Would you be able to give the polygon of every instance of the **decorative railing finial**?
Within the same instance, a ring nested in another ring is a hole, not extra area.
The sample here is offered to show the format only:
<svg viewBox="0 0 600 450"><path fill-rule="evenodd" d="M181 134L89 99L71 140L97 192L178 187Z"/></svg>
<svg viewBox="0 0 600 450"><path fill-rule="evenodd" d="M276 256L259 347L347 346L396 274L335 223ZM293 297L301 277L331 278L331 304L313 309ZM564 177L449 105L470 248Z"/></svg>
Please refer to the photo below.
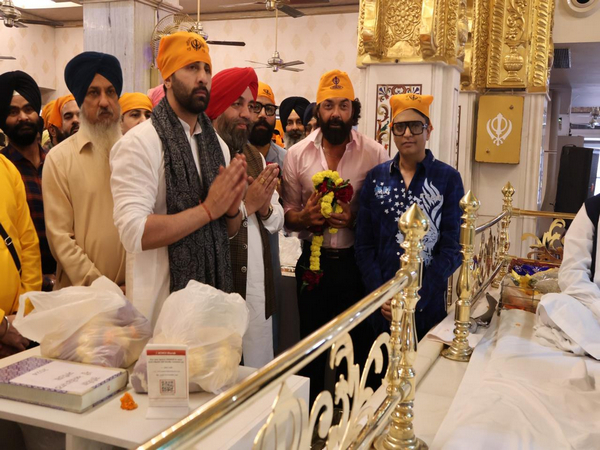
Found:
<svg viewBox="0 0 600 450"><path fill-rule="evenodd" d="M498 288L501 281L507 273L508 265L508 261L507 257L510 246L509 228L512 214L513 207L512 203L515 190L511 183L509 182L502 188L503 200L502 210L507 213L503 218L501 222L501 228L499 238L498 258L500 259L502 265L498 274L492 284L492 288Z"/></svg>

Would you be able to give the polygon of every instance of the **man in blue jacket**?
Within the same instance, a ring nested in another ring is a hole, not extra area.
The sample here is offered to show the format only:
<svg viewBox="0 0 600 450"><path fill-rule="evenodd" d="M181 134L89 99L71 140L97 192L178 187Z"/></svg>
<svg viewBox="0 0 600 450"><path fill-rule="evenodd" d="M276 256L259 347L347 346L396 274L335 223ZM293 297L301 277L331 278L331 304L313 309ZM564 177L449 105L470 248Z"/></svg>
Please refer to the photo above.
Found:
<svg viewBox="0 0 600 450"><path fill-rule="evenodd" d="M356 258L367 292L371 292L393 277L399 268L403 250L400 245L405 240L398 227L399 218L413 203L417 204L429 219L430 229L423 241L423 254L424 266L423 281L416 313L416 331L419 339L446 316L445 297L448 278L459 267L461 259L459 241L461 214L459 202L464 194L464 190L460 174L450 166L436 159L426 145L433 129L429 116L429 107L433 100L433 96L424 96L410 93L392 96L390 102L392 109L392 121L391 128L398 153L392 160L374 167L367 175L360 197L360 208L357 220L355 240ZM378 333L389 329L389 324L383 319L392 320L389 302L382 307L382 316L374 315L372 320Z"/></svg>

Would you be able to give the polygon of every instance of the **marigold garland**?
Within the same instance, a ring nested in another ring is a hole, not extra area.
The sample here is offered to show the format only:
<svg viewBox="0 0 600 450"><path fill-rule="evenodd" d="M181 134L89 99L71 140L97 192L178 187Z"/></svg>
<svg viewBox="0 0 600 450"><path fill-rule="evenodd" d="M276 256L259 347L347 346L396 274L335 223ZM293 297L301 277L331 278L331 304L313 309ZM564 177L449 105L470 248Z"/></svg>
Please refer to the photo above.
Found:
<svg viewBox="0 0 600 450"><path fill-rule="evenodd" d="M329 218L333 212L338 213L343 212L343 208L339 205L339 201L349 203L353 195L353 188L348 180L343 180L337 171L326 170L319 172L312 177L313 186L317 192L321 194L319 201L321 209L321 213L325 218ZM321 247L323 243L325 226L313 226L308 228L313 234L311 246L310 267L303 273L303 286L310 290L314 289L319 283L323 275L320 265ZM334 234L338 232L338 228L328 227L329 234Z"/></svg>

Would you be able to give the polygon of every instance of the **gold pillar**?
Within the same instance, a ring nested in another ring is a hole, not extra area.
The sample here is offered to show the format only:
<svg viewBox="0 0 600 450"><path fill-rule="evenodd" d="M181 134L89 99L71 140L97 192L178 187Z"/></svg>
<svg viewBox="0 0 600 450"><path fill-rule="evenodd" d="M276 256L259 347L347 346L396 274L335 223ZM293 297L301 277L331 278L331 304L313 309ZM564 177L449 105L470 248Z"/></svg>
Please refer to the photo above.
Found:
<svg viewBox="0 0 600 450"><path fill-rule="evenodd" d="M400 218L399 227L405 237L402 246L405 252L401 257L401 268L406 271L416 273L416 277L412 278L410 283L401 294L392 300L392 312L391 335L392 352L390 360L391 368L389 377L388 393L394 394L404 385L408 383L410 387L409 395L401 402L397 406L391 416L390 428L387 434L379 440L376 447L388 450L413 449L427 449L426 444L415 436L412 421L414 416L413 407L415 392L415 373L413 367L416 358L417 346L417 340L415 326L415 307L420 298L418 292L421 287L422 275L422 239L429 229L429 222L417 205L413 204Z"/></svg>
<svg viewBox="0 0 600 450"><path fill-rule="evenodd" d="M459 273L459 278L457 284L457 290L458 300L455 309L455 327L454 332L455 336L450 347L442 351L442 356L455 361L468 361L473 350L469 345L468 340L470 321L473 290L473 259L475 239L475 224L480 203L473 193L469 190L460 201L460 206L463 211L460 235L461 252L463 256L462 262Z"/></svg>
<svg viewBox="0 0 600 450"><path fill-rule="evenodd" d="M507 273L508 264L509 262L507 257L510 246L509 228L511 220L513 196L515 192L515 190L509 181L502 189L503 199L503 205L502 210L507 212L507 213L501 222L500 229L498 257L502 266L498 274L492 284L492 288L498 288L501 281Z"/></svg>

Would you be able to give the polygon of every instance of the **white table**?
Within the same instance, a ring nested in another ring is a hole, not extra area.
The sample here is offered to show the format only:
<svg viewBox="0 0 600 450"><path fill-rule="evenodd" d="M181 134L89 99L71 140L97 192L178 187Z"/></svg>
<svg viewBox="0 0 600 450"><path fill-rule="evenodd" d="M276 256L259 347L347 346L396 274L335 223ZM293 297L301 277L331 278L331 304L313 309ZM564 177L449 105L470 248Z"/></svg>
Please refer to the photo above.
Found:
<svg viewBox="0 0 600 450"><path fill-rule="evenodd" d="M65 433L67 450L96 449L105 449L114 446L129 448L134 448L146 442L178 421L180 419L146 419L148 404L147 395L135 393L129 384L127 388L139 407L131 412L120 409L120 398L123 392L82 414L78 414L0 398L0 419L7 420ZM251 448L254 437L271 412L272 404L278 392L278 387L265 394L250 408L243 412L202 441L202 448L221 449L246 449ZM286 381L289 388L308 403L309 391L309 378L293 376ZM212 399L215 395L208 393L196 393L190 395L190 412ZM39 355L39 347L1 360L0 368L28 357ZM256 369L240 366L238 374L238 381L242 380Z"/></svg>

